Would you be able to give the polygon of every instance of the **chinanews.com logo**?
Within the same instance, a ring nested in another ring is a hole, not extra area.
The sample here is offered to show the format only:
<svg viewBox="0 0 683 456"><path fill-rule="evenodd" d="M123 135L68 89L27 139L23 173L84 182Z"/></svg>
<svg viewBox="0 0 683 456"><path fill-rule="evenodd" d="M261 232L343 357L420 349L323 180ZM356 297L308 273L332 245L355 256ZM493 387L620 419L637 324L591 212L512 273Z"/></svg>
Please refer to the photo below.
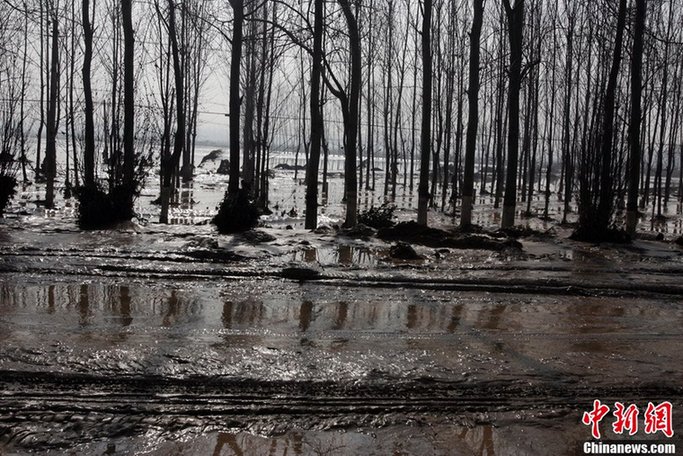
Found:
<svg viewBox="0 0 683 456"><path fill-rule="evenodd" d="M642 434L655 438L671 439L674 435L673 424L673 408L670 402L666 401L655 405L649 401L642 416L643 427L640 428L639 416L641 411L635 404L626 405L620 402L615 402L611 415L613 419L611 423L611 428L614 434L633 436L637 434L642 430ZM676 444L669 441L630 440L626 441L601 441L600 422L610 416L610 407L596 399L591 410L583 413L581 423L590 427L592 437L598 441L587 441L583 443L581 449L583 454L604 454L621 455L644 454L652 455L667 454L676 454Z"/></svg>

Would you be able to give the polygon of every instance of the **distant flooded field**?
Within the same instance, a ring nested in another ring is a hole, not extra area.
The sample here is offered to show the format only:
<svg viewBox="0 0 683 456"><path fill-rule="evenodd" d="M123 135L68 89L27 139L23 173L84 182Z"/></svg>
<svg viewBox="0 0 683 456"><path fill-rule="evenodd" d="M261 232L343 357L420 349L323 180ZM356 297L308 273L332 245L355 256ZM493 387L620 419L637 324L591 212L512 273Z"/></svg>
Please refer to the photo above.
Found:
<svg viewBox="0 0 683 456"><path fill-rule="evenodd" d="M203 146L196 149L195 180L180 187L170 212L170 224L194 224L207 222L214 216L227 188L228 176L216 173L221 159L229 158L226 150ZM304 154L273 151L270 156L269 169L274 169L274 176L269 179L270 190L269 205L274 215L262 218L265 224L302 226L305 213L305 174L304 170L281 169L283 164L290 167L306 165ZM363 175L363 186L359 185L359 211L389 203L397 207L399 220L414 219L417 206L417 185L419 169L415 163L414 187L411 192L409 181L409 162L399 161L399 178L395 197L384 195L385 160L379 156L375 160L375 185L373 190ZM57 209L45 212L36 202L44 198L44 184L21 185L8 211L8 217L19 214L50 218L50 224L57 220L75 220L75 203L74 199L63 200L65 173L63 151L58 165ZM336 224L343 220L345 211L343 200L343 170L344 156L330 154L328 165L327 193L322 191L322 163L320 179L320 223ZM541 220L545 202L544 193L536 191L531 204L532 218L525 215L526 203L518 202L517 223L544 230L562 221L564 204L555 192L551 195L548 213L550 220ZM674 196L663 209L664 219L652 220L651 207L645 210L639 225L639 230L665 233L673 236L683 234L683 204ZM141 222L158 222L160 208L154 202L159 196L159 175L153 173L148 176L135 206ZM489 228L500 226L500 209L494 208L495 198L489 194L481 194L476 198L472 223ZM459 206L453 208L446 197L445 212L441 211L441 186L435 198L435 208L429 212L434 223L447 226L458 224ZM576 221L576 201L572 201L568 221ZM211 151L222 150L216 159L202 162ZM673 178L673 188L677 188L677 180ZM403 178L406 174L406 185Z"/></svg>

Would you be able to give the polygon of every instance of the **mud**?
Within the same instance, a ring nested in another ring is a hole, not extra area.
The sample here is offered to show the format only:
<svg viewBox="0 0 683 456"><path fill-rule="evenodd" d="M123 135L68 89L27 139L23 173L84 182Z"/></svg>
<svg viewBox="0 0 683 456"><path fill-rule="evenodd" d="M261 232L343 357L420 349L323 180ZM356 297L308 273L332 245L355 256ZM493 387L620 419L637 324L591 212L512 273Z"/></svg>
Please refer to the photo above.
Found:
<svg viewBox="0 0 683 456"><path fill-rule="evenodd" d="M447 291L389 287L369 288L269 279L184 280L180 285L170 278L134 281L100 277L85 281L32 274L10 274L0 282L0 390L0 431L6 454L28 451L125 454L132 452L163 454L171 447L186 455L217 448L229 455L237 447L252 455L272 446L280 454L386 454L403 445L409 454L478 454L478 448L490 448L498 454L549 454L532 450L537 440L552 444L556 454L572 454L587 434L578 417L594 398L637 402L670 400L680 408L683 372L680 349L683 300L677 297L583 297ZM530 437L522 439L514 433L526 432Z"/></svg>
<svg viewBox="0 0 683 456"><path fill-rule="evenodd" d="M380 239L415 243L435 248L479 249L484 250L502 251L508 249L521 249L522 245L518 242L504 236L501 238L496 238L483 234L457 233L450 233L444 230L436 228L422 226L413 221L400 223L395 226L381 229L377 234Z"/></svg>
<svg viewBox="0 0 683 456"><path fill-rule="evenodd" d="M640 237L629 245L579 243L568 238L572 228L535 217L523 219L513 233L493 233L499 223L491 197L479 197L472 220L483 228L477 233L456 233L452 216L431 210L430 225L449 236L485 236L488 243L514 242L514 249L410 243L420 261L391 258L391 243L363 233L340 235L333 229L303 230L303 190L290 171L279 171L271 182L273 214L262 218L263 226L250 235L219 235L208 223L222 197L227 178L207 171L181 191L168 226L153 223L159 210L150 203L159 193L152 181L138 203L138 219L110 230L87 232L77 230L73 203L60 199L57 211L44 211L35 205L42 188L24 188L0 225L0 454L142 454L347 455L352 454L574 455L591 433L579 420L595 399L637 404L643 411L648 402L672 401L676 435L683 433L678 413L683 405L683 283L683 249L673 241L681 235L681 205L670 204L668 220L639 223ZM337 226L344 219L341 178L333 177L320 214L320 225ZM414 219L415 198L400 190L394 201L398 223ZM360 209L386 202L380 192L360 191ZM557 221L561 204L553 200L549 216ZM615 438L606 419L601 429L608 438ZM535 198L531 207L537 214L544 201Z"/></svg>

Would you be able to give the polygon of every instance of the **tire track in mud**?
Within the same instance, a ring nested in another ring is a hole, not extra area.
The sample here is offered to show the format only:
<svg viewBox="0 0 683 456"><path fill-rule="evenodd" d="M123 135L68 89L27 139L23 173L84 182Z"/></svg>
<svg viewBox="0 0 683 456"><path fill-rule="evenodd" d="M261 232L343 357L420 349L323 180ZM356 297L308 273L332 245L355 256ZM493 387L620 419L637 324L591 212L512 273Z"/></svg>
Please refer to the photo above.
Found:
<svg viewBox="0 0 683 456"><path fill-rule="evenodd" d="M409 379L378 377L359 382L307 381L267 381L255 379L199 375L185 378L151 375L126 376L1 370L0 376L0 442L9 447L40 450L71 447L76 443L101 439L125 438L158 433L172 439L181 435L226 429L248 429L271 432L274 426L298 426L304 429L341 429L395 425L428 418L430 423L452 423L491 424L511 416L521 419L531 419L535 426L552 426L556 419L577 414L598 397L604 402L619 401L637 402L670 400L676 408L681 407L683 388L651 383L636 385L607 384L591 386L580 381L559 379L530 383L526 381L454 381L419 378Z"/></svg>
<svg viewBox="0 0 683 456"><path fill-rule="evenodd" d="M110 259L189 263L229 263L238 261L250 260L229 250L215 250L199 249L179 250L175 252L163 251L142 251L118 249L114 251L98 250L38 248L31 247L13 248L0 248L0 254L4 257L30 258L53 257L88 259L92 258L105 260ZM596 270L610 273L602 268L594 268L560 264L527 264L516 262L512 264L503 263L492 265L472 265L458 270L465 271L521 271L572 272L589 272ZM662 265L651 267L638 266L630 266L626 269L613 270L612 273L622 273L626 272L664 275L683 274L683 266ZM209 255L210 252L217 253L224 253L223 257Z"/></svg>
<svg viewBox="0 0 683 456"><path fill-rule="evenodd" d="M404 379L379 378L369 382L281 381L211 377L172 378L159 376L110 377L87 374L59 374L48 372L5 371L0 371L0 442L7 446L40 450L71 447L78 442L158 434L173 439L181 435L226 429L250 429L255 432L273 433L279 426L326 430L383 427L427 420L433 424L465 423L469 426L494 423L501 418L530 419L538 426L553 426L554 420L578 413L597 397L604 401L617 400L673 400L676 407L680 406L681 389L652 384L633 386L613 385L593 387L570 381L529 384L525 382L484 381L473 383L465 381L437 381L428 378Z"/></svg>
<svg viewBox="0 0 683 456"><path fill-rule="evenodd" d="M0 403L0 422L43 413L88 413L156 415L160 414L193 416L220 415L243 417L275 414L348 415L409 413L437 415L511 411L533 411L539 409L574 409L589 402L595 397L621 399L646 397L651 400L681 397L682 388L653 384L587 386L575 381L533 383L508 381L454 382L424 378L408 380L383 378L370 382L282 381L194 376L189 378L173 378L161 376L121 376L111 377L87 374L9 371L0 371L3 394Z"/></svg>
<svg viewBox="0 0 683 456"><path fill-rule="evenodd" d="M236 262L254 260L227 249L180 248L173 251L165 250L154 251L117 249L113 250L100 249L90 250L75 248L41 248L25 246L17 248L7 248L0 247L0 256L7 258L13 257L20 258L57 258L61 257L80 259L157 261L163 263L172 262L181 263L208 264L220 263L231 264ZM521 271L572 272L589 272L594 271L609 272L600 267L591 267L585 264L579 265L548 262L544 264L533 262L516 261L511 263L469 265L463 268L456 268L461 271ZM666 275L683 273L683 265L677 264L650 264L648 268L640 264L632 264L616 265L611 269L611 273L636 273Z"/></svg>
<svg viewBox="0 0 683 456"><path fill-rule="evenodd" d="M528 279L513 278L507 279L493 279L480 277L451 279L441 279L413 277L381 277L360 274L356 275L344 272L334 273L322 273L308 279L292 279L279 268L218 269L198 271L176 270L161 270L157 267L136 267L129 265L110 265L77 268L11 267L0 265L0 274L20 273L49 275L50 277L67 276L81 276L151 280L194 281L219 279L236 280L247 278L278 278L301 283L312 282L322 285L358 288L393 288L397 287L441 291L525 294L577 296L636 297L670 296L683 297L683 286L670 283L649 283L634 281L623 283L616 281L597 283L548 278ZM668 273L653 271L641 274L651 277L655 275L668 278ZM601 272L602 277L614 276L623 281L622 272L607 273Z"/></svg>

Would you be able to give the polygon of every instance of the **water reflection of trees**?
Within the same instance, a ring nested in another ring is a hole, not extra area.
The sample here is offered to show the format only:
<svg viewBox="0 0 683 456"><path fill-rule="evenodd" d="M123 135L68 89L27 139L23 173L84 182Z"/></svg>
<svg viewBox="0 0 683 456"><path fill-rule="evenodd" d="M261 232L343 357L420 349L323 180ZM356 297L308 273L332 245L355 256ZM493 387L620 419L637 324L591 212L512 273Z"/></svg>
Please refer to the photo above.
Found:
<svg viewBox="0 0 683 456"><path fill-rule="evenodd" d="M291 294L278 294L274 291L237 299L238 294L231 292L223 300L218 322L222 328L231 330L262 329L285 332L294 336L294 332L341 331L396 331L457 333L463 321L470 320L472 324L489 329L504 328L507 305L490 305L480 302L468 302L468 296L440 294L428 297L418 291L406 291L406 294L388 302L383 299L384 293L369 289L367 295L354 299L345 299L344 287L338 288L323 294L318 287L304 287ZM243 290L244 294L249 294L249 290Z"/></svg>
<svg viewBox="0 0 683 456"><path fill-rule="evenodd" d="M234 433L220 432L217 437L215 446L212 455L217 456L224 454L224 448L227 447L234 455L239 456L254 454L271 455L303 455L303 445L302 434L295 432L289 433L285 436L272 438L266 438L243 433L236 434Z"/></svg>
<svg viewBox="0 0 683 456"><path fill-rule="evenodd" d="M236 301L232 299L224 301L221 317L223 328L228 329L234 329L242 327L249 327L261 324L266 313L263 301L253 297L248 297L245 299Z"/></svg>
<svg viewBox="0 0 683 456"><path fill-rule="evenodd" d="M393 454L466 454L485 456L492 456L496 454L511 454L525 447L513 438L506 441L505 436L500 436L493 424L482 424L473 427L457 425L438 425L437 430L425 431L418 428L411 428L410 433L414 436L410 439L396 438L396 431L387 430L366 434L362 432L306 431L296 431L273 437L263 437L243 432L221 432L216 435L212 453L215 456L226 454L242 455L259 454L276 456L312 454L323 455L359 454L359 451L371 454L389 452Z"/></svg>
<svg viewBox="0 0 683 456"><path fill-rule="evenodd" d="M121 286L120 289L120 322L123 327L128 326L132 323L133 319L131 315L131 302L130 291L129 287L125 286Z"/></svg>
<svg viewBox="0 0 683 456"><path fill-rule="evenodd" d="M78 306L79 320L79 325L83 327L89 325L90 313L89 286L83 283L80 287Z"/></svg>
<svg viewBox="0 0 683 456"><path fill-rule="evenodd" d="M177 317L180 307L180 305L176 290L172 290L167 302L166 311L163 317L162 325L166 327L172 326L176 321Z"/></svg>

